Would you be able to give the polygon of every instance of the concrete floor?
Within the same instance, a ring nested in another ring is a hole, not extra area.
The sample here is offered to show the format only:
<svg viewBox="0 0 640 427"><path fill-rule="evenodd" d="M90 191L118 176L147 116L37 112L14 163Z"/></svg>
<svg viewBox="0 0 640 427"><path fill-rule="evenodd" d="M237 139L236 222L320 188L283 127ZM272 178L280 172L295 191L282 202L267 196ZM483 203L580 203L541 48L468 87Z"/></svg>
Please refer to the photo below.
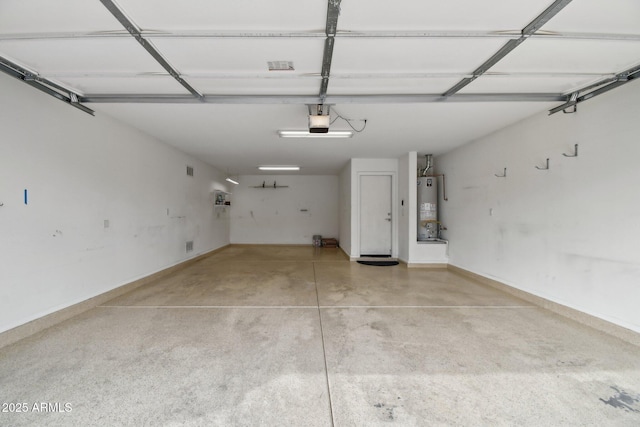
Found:
<svg viewBox="0 0 640 427"><path fill-rule="evenodd" d="M349 262L339 250L307 247L231 246L173 275L140 288L52 328L0 350L0 426L218 425L315 426L434 425L511 426L515 425L640 426L640 348L557 315L446 270L408 269L403 266L375 267ZM27 413L10 412L10 403L26 403ZM43 411L40 402L52 403Z"/></svg>

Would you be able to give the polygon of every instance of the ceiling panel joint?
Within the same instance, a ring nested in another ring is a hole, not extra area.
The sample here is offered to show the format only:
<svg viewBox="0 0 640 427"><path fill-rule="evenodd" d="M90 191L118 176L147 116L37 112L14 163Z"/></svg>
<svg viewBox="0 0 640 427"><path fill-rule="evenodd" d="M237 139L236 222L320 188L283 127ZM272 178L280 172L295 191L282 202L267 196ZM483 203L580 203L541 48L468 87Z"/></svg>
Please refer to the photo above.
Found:
<svg viewBox="0 0 640 427"><path fill-rule="evenodd" d="M140 29L140 33L145 40L150 38L181 39L259 39L278 38L297 39L326 38L326 31L308 32L296 32L274 31L267 32L251 31L169 30L160 31ZM348 31L335 33L335 38L430 39L510 39L521 36L523 32L511 31L468 31L431 30L427 31L362 31L354 32ZM131 37L131 33L125 30L119 31L63 32L23 33L0 33L0 41L12 40L84 39L107 38L126 38ZM554 32L547 33L545 32L529 35L528 38L539 39L593 40L640 41L640 34L622 33L582 32Z"/></svg>
<svg viewBox="0 0 640 427"><path fill-rule="evenodd" d="M396 94L374 95L330 95L322 99L318 96L296 95L209 95L205 96L204 103L215 104L322 104L323 99L325 104L354 104L427 103L444 101L449 102L561 102L567 100L562 94L548 93L481 93L479 94L456 94L445 98L440 94ZM116 94L89 94L80 98L80 102L91 103L140 103L189 104L200 102L192 96L184 95L151 94L143 95Z"/></svg>

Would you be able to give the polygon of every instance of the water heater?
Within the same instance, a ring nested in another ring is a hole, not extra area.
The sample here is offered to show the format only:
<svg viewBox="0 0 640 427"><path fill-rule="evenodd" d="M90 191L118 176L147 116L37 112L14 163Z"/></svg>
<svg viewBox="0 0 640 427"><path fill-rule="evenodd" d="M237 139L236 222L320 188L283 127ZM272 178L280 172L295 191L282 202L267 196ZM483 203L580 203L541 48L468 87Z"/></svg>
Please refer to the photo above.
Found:
<svg viewBox="0 0 640 427"><path fill-rule="evenodd" d="M418 178L417 183L417 202L418 208L417 217L418 241L436 240L438 237L438 229L437 206L438 197L437 190L437 176L423 176Z"/></svg>
<svg viewBox="0 0 640 427"><path fill-rule="evenodd" d="M433 157L432 153L425 155L425 165L424 169L418 169L417 192L417 241L425 241L438 240L440 232L440 223L438 220L438 184L437 180L439 175L434 174ZM444 187L444 175L440 175L443 177L443 189Z"/></svg>

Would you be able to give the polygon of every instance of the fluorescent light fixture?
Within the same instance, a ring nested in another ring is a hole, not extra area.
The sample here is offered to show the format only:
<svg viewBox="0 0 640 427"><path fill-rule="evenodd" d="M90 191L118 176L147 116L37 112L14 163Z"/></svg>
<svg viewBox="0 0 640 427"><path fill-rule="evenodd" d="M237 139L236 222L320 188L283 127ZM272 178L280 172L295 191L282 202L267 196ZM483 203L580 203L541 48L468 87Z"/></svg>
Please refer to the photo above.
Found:
<svg viewBox="0 0 640 427"><path fill-rule="evenodd" d="M300 170L300 166L259 166L258 168L259 170L268 171L295 171Z"/></svg>
<svg viewBox="0 0 640 427"><path fill-rule="evenodd" d="M239 182L238 182L234 180L229 177L227 177L226 180L227 181L233 184L238 185L239 185Z"/></svg>
<svg viewBox="0 0 640 427"><path fill-rule="evenodd" d="M314 133L307 131L287 131L281 130L277 132L281 138L350 138L354 135L352 131L331 131L324 133Z"/></svg>

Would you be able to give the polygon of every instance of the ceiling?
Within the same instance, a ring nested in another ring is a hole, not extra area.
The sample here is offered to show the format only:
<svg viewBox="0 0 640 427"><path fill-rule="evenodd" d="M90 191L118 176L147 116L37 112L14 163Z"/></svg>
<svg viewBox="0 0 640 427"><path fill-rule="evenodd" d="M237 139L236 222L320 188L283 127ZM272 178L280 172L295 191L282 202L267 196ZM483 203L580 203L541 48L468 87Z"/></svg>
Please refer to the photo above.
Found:
<svg viewBox="0 0 640 427"><path fill-rule="evenodd" d="M257 165L300 165L304 174L336 174L350 158L396 158L409 151L440 154L546 109L570 112L591 97L622 85L637 76L640 64L640 1L634 0L458 0L454 1L430 0L280 0L264 1L156 0L1 0L0 5L0 69L76 107L111 116L234 175L258 173ZM307 130L308 105L329 105L332 119L331 130L364 129L349 139L280 139L277 130ZM294 69L269 71L268 61L291 61Z"/></svg>

